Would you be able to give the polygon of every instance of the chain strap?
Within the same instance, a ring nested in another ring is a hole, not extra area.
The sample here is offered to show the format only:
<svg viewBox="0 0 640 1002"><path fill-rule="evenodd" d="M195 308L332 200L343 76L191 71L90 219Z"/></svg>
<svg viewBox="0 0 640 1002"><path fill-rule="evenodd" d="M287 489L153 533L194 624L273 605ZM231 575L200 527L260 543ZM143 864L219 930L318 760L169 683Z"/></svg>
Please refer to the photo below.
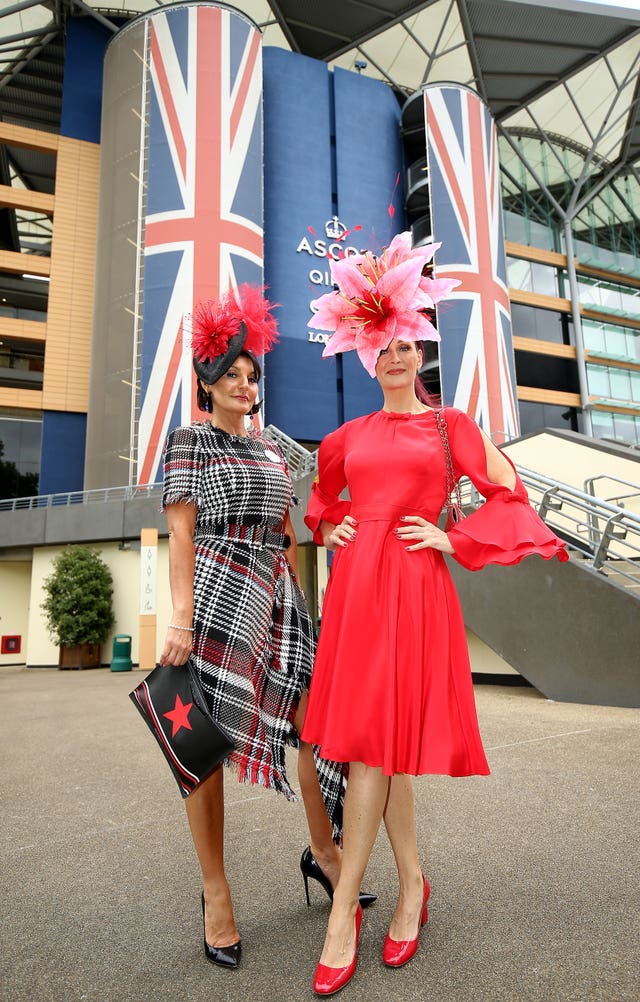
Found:
<svg viewBox="0 0 640 1002"><path fill-rule="evenodd" d="M454 466L449 443L446 419L443 408L435 412L438 429L445 454L446 466L446 483L447 497L445 503L447 514L448 527L456 524L464 518L460 486L455 477Z"/></svg>

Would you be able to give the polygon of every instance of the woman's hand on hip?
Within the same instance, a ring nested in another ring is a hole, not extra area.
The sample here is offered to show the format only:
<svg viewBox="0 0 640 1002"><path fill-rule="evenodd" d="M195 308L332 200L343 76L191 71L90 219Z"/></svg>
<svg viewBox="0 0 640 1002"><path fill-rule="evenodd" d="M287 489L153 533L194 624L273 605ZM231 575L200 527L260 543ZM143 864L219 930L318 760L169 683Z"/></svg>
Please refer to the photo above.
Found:
<svg viewBox="0 0 640 1002"><path fill-rule="evenodd" d="M186 663L192 651L192 645L193 633L185 629L177 629L169 625L164 647L159 659L160 666L179 666Z"/></svg>
<svg viewBox="0 0 640 1002"><path fill-rule="evenodd" d="M401 521L407 524L398 527L393 531L401 542L416 540L416 542L406 547L408 552L429 548L438 550L444 553L452 554L454 549L446 533L420 516L402 516Z"/></svg>
<svg viewBox="0 0 640 1002"><path fill-rule="evenodd" d="M333 530L324 538L325 546L329 549L334 549L338 547L344 548L356 538L357 530L357 520L350 515L346 515L341 523L333 528Z"/></svg>

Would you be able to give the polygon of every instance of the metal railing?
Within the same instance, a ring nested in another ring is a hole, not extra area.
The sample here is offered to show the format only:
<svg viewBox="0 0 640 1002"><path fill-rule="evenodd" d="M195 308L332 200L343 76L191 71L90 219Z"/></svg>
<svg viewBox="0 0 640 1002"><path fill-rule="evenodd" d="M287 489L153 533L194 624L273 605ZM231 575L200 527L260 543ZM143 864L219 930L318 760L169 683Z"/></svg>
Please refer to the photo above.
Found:
<svg viewBox="0 0 640 1002"><path fill-rule="evenodd" d="M632 492L620 493L602 499L607 501L612 502L621 507L627 507L623 502L633 499L640 499L640 485L634 482L621 478L607 474L600 474L589 478L584 481L585 491L595 497L596 494L594 485L596 481L607 481L633 488Z"/></svg>
<svg viewBox="0 0 640 1002"><path fill-rule="evenodd" d="M308 474L317 472L317 451L310 452L275 426L267 424L262 433L263 437L268 438L279 446L285 457L293 480L300 479Z"/></svg>
<svg viewBox="0 0 640 1002"><path fill-rule="evenodd" d="M568 548L581 558L585 567L617 579L619 583L632 588L640 588L640 516L614 503L595 497L591 494L522 467L517 466L518 472L540 517L567 543Z"/></svg>
<svg viewBox="0 0 640 1002"><path fill-rule="evenodd" d="M162 491L162 482L145 485L114 487L110 488L52 494L0 500L0 511L35 510L77 504L98 503L160 496Z"/></svg>

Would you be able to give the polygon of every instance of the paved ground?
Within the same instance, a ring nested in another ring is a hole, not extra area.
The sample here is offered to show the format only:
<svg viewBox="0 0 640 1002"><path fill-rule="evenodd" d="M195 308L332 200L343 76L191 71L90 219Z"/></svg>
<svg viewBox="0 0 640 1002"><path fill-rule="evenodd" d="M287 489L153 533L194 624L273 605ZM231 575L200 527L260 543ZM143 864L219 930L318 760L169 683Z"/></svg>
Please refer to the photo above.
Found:
<svg viewBox="0 0 640 1002"><path fill-rule="evenodd" d="M241 969L230 973L211 967L202 956L198 872L179 795L155 745L126 695L142 675L102 670L71 672L2 668L0 674L2 780L1 843L2 927L0 997L8 1002L150 1002L154 1000L245 1002L313 1000L311 983L324 932L329 902L315 886L311 909L306 908L297 860L307 841L302 807L227 777L228 868L244 950ZM532 689L482 686L476 689L482 729L493 777L462 780L428 777L415 781L422 858L433 887L429 921L416 959L403 970L389 971L381 965L380 950L394 901L393 864L386 843L378 839L365 884L380 895L378 903L365 914L357 976L340 997L347 1002L426 1000L430 1002L634 1002L640 997L640 822L640 711L550 703Z"/></svg>

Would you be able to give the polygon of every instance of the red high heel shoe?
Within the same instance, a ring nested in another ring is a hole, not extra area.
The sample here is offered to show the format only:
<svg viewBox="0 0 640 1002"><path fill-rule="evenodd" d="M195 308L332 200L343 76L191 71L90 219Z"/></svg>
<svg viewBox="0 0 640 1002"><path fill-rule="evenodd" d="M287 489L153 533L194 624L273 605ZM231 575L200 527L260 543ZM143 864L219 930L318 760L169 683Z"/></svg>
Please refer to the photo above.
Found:
<svg viewBox="0 0 640 1002"><path fill-rule="evenodd" d="M316 969L313 987L317 995L327 996L335 994L345 986L352 978L356 968L358 944L362 918L362 907L358 905L355 920L356 941L353 959L349 965L341 968L334 968L319 963Z"/></svg>
<svg viewBox="0 0 640 1002"><path fill-rule="evenodd" d="M423 872L423 899L417 934L413 940L405 941L395 941L387 934L383 949L383 961L385 965L392 967L400 967L407 963L417 952L420 929L425 925L428 917L427 903L430 893L430 885Z"/></svg>

